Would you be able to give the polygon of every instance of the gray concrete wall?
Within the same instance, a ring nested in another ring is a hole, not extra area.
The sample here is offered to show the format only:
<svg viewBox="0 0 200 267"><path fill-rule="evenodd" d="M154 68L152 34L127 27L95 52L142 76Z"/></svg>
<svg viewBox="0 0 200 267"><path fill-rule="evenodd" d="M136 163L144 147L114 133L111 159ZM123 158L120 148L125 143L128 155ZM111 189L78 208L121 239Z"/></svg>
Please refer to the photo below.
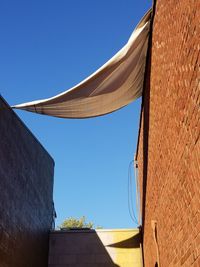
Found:
<svg viewBox="0 0 200 267"><path fill-rule="evenodd" d="M52 223L53 205L53 183L54 161L33 135L13 111L9 107L4 100L0 97L0 267L43 267L47 266L48 252L48 234Z"/></svg>
<svg viewBox="0 0 200 267"><path fill-rule="evenodd" d="M140 246L140 235L138 229L112 229L110 230L104 229L102 230L82 230L60 231L51 232L50 237L49 263L49 267L142 267L142 262Z"/></svg>

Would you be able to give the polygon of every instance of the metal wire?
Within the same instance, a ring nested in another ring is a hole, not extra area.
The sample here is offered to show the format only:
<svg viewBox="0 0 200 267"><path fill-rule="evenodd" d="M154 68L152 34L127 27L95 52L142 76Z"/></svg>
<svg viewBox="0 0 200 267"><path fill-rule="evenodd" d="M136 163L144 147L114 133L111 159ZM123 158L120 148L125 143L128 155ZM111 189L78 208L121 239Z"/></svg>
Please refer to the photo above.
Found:
<svg viewBox="0 0 200 267"><path fill-rule="evenodd" d="M133 167L134 160L133 160L129 163L128 172L128 206L129 214L134 223L137 223L135 224L139 225L137 217L135 214L133 202L133 188L132 177L132 173L131 171Z"/></svg>

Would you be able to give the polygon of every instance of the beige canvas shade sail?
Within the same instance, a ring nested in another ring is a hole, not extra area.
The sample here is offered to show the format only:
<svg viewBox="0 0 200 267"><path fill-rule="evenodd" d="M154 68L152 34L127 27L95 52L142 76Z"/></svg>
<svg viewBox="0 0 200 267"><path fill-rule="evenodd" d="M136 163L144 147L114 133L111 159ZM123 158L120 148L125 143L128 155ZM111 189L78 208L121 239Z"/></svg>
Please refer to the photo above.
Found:
<svg viewBox="0 0 200 267"><path fill-rule="evenodd" d="M85 118L94 117L107 114L119 109L125 106L134 100L141 96L142 92L147 51L151 14L151 10L149 10L136 27L126 45L121 50L99 69L80 83L68 90L51 98L40 100L30 102L13 106L13 108L20 109L47 115L64 118Z"/></svg>

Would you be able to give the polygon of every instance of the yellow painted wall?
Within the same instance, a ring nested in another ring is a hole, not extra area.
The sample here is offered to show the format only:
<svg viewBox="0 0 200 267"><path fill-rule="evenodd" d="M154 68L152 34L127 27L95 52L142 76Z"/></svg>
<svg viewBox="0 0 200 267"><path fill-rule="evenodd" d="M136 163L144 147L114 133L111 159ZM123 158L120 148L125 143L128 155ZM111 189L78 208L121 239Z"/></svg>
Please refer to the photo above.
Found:
<svg viewBox="0 0 200 267"><path fill-rule="evenodd" d="M140 246L140 240L139 231L136 229L112 229L110 230L98 230L96 231L99 238L104 245L104 246L111 258L113 262L117 265L121 267L138 267L142 266L142 262Z"/></svg>

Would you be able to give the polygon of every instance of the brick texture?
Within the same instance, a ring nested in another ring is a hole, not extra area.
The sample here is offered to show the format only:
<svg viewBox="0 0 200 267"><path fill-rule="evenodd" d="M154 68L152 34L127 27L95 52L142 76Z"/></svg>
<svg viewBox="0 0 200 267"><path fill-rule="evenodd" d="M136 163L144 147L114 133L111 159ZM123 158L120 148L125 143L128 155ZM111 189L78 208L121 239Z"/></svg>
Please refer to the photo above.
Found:
<svg viewBox="0 0 200 267"><path fill-rule="evenodd" d="M54 162L37 140L5 102L0 97L0 267L43 267L47 266L48 260L48 233L51 228L53 209L52 203Z"/></svg>
<svg viewBox="0 0 200 267"><path fill-rule="evenodd" d="M145 81L146 85L143 100L137 158L139 166L139 174L143 219L143 242L145 267L155 266L157 260L156 247L153 237L153 231L151 225L152 220L157 220L157 240L161 267L192 266L200 266L200 137L200 17L200 0L157 0L153 29L152 41L147 73Z"/></svg>

